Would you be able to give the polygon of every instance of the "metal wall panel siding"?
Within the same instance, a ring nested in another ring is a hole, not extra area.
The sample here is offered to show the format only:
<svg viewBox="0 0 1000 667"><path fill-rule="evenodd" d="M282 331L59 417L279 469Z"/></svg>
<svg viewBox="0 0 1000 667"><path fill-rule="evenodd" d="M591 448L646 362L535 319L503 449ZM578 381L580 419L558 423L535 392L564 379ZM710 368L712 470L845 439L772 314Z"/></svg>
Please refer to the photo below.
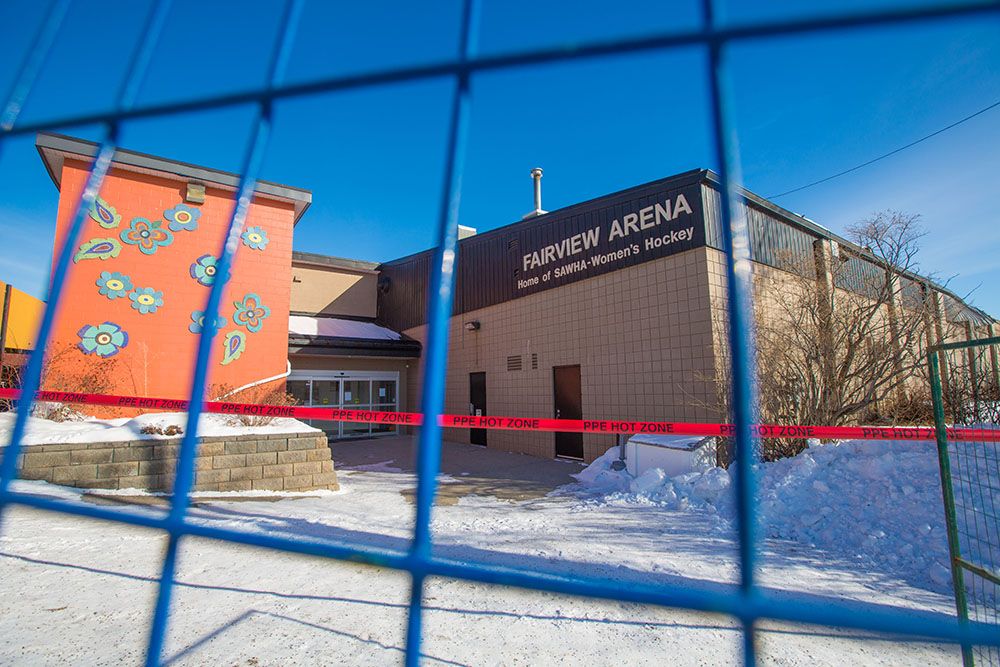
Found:
<svg viewBox="0 0 1000 667"><path fill-rule="evenodd" d="M461 314L603 274L705 245L701 183L705 172L695 171L608 196L596 199L459 241L453 314ZM378 320L393 329L403 330L425 323L430 251L381 265L382 285L378 302ZM637 216L633 225L624 224L626 216ZM645 209L641 225L638 216Z"/></svg>

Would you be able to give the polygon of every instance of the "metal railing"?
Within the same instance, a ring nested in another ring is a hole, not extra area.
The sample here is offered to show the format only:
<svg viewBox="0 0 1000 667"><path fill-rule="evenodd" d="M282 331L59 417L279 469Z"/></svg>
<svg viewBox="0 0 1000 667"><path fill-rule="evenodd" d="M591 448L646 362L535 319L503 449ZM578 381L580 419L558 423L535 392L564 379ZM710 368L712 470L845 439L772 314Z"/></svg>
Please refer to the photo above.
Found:
<svg viewBox="0 0 1000 667"><path fill-rule="evenodd" d="M1000 351L1000 337L937 345L930 348L929 358L940 471L953 584L958 617L963 624L972 621L990 624L1000 633L1000 491L1000 443L988 441L958 441L948 437L948 425L974 425L986 429L1000 429L1000 373L996 367ZM973 646L965 644L962 652L964 665L1000 665L1000 648L993 646Z"/></svg>
<svg viewBox="0 0 1000 667"><path fill-rule="evenodd" d="M0 152L5 139L63 127L97 124L103 127L103 137L55 264L36 349L27 366L21 387L29 397L39 388L43 354L48 343L86 211L95 200L114 157L121 125L130 120L251 104L257 111L243 160L236 204L219 257L218 275L227 275L235 254L272 127L272 108L277 100L445 77L453 79L443 184L438 214L421 408L426 417L418 442L418 485L414 534L408 551L391 551L345 541L334 543L202 526L188 520L189 492L193 484L197 429L223 281L214 282L207 302L190 394L192 402L180 451L170 513L161 517L21 493L12 489L31 401L21 401L11 439L0 467L0 522L12 504L159 529L169 534L146 655L147 665L159 663L170 615L179 543L188 535L408 571L412 577L406 641L406 664L418 664L421 644L424 582L430 575L558 593L728 614L742 623L744 663L756 662L755 625L762 618L885 632L911 638L929 638L965 644L1000 645L995 628L974 623L944 624L886 610L864 613L834 600L820 607L793 594L775 598L756 585L757 559L751 429L754 395L747 225L735 206L736 186L740 181L736 140L731 120L728 66L729 45L784 36L810 35L877 26L893 26L961 17L1000 16L999 2L956 2L725 26L717 18L717 2L703 0L700 26L695 29L534 49L484 56L477 54L478 0L463 0L458 57L443 61L358 74L329 76L291 85L282 81L304 0L290 0L282 11L278 43L271 57L265 87L167 103L136 104L136 97L170 10L170 0L156 0L150 9L114 107L98 113L69 114L51 121L17 124L19 114L64 21L71 0L52 0L0 113ZM442 414L462 178L471 108L470 79L479 73L630 53L662 51L681 48L704 47L708 56L707 79L715 160L723 188L723 239L731 297L727 308L734 391L740 581L729 593L682 585L643 585L574 575L554 576L478 563L448 561L433 554L430 524L441 449L441 429L433 415Z"/></svg>

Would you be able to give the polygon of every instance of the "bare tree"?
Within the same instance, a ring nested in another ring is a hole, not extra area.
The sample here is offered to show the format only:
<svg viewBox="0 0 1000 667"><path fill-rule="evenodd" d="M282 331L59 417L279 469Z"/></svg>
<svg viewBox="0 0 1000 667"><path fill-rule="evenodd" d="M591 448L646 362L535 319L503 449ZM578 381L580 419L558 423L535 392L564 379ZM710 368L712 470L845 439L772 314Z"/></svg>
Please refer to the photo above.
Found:
<svg viewBox="0 0 1000 667"><path fill-rule="evenodd" d="M913 405L926 405L925 352L929 312L924 286L915 278L922 231L918 216L886 210L847 228L847 235L857 248L818 240L813 256L780 256L781 269L755 265L754 285L755 335L760 423L836 425L869 420L894 423L914 418ZM720 403L728 413L730 388L723 309L716 307L720 347L717 382ZM796 453L804 447L804 441L764 441L761 453L767 460Z"/></svg>

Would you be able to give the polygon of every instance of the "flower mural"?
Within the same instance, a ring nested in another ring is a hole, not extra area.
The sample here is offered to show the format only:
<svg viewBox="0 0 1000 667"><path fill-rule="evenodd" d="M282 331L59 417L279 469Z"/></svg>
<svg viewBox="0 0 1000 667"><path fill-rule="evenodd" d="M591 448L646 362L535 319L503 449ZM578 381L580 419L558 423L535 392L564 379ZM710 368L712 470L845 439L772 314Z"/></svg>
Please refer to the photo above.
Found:
<svg viewBox="0 0 1000 667"><path fill-rule="evenodd" d="M195 262L190 265L190 275L201 284L205 286L211 286L214 282L218 273L217 258L207 254L197 258Z"/></svg>
<svg viewBox="0 0 1000 667"><path fill-rule="evenodd" d="M260 227L248 227L241 236L244 245L256 250L264 250L269 242L266 231Z"/></svg>
<svg viewBox="0 0 1000 667"><path fill-rule="evenodd" d="M122 242L131 245L136 245L142 254L153 255L159 247L171 245L174 239L172 231L161 228L161 221L151 221L140 217L132 220L128 229L122 231L120 235Z"/></svg>
<svg viewBox="0 0 1000 667"><path fill-rule="evenodd" d="M113 238L96 238L83 242L75 254L72 262L77 263L82 260L93 259L105 260L117 257L121 251L122 247L118 240Z"/></svg>
<svg viewBox="0 0 1000 667"><path fill-rule="evenodd" d="M223 357L221 361L221 365L227 365L240 357L245 350L246 346L246 335L239 331L231 331L225 337L223 342L224 348Z"/></svg>
<svg viewBox="0 0 1000 667"><path fill-rule="evenodd" d="M200 334L204 325L204 311L200 310L196 310L191 313L192 322L189 326L189 331L194 334ZM220 329L226 326L228 320L223 316L219 316L216 321L216 330Z"/></svg>
<svg viewBox="0 0 1000 667"><path fill-rule="evenodd" d="M117 213L116 209L108 204L104 199L97 197L92 203L89 208L88 215L103 228L108 229L112 229L119 226L121 219L121 215Z"/></svg>
<svg viewBox="0 0 1000 667"><path fill-rule="evenodd" d="M96 282L99 288L99 294L106 296L110 301L119 298L124 298L133 287L130 277L118 272L114 272L102 271Z"/></svg>
<svg viewBox="0 0 1000 667"><path fill-rule="evenodd" d="M243 302L234 302L235 312L233 316L233 320L237 325L245 327L249 332L256 333L261 329L263 322L270 314L270 308L262 304L259 295L254 293L250 293L244 296Z"/></svg>
<svg viewBox="0 0 1000 667"><path fill-rule="evenodd" d="M128 345L129 338L127 333L117 324L110 322L105 322L99 325L85 325L77 332L81 340L77 346L85 355L95 354L103 359L116 355L120 350Z"/></svg>
<svg viewBox="0 0 1000 667"><path fill-rule="evenodd" d="M162 291L157 291L152 288L144 287L146 288L136 288L128 295L133 309L138 310L140 314L146 314L155 313L164 303Z"/></svg>
<svg viewBox="0 0 1000 667"><path fill-rule="evenodd" d="M201 213L200 209L180 203L170 209L164 211L163 216L169 223L169 229L173 231L195 231L198 227L198 223Z"/></svg>

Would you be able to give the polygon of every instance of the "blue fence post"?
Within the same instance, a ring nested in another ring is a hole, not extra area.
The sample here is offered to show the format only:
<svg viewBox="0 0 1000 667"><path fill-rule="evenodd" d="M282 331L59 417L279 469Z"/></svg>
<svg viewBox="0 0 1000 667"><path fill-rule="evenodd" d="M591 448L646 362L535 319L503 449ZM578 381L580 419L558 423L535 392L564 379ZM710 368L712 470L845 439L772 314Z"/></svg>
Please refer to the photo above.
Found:
<svg viewBox="0 0 1000 667"><path fill-rule="evenodd" d="M251 138L243 161L236 201L228 226L217 264L216 278L211 287L204 311L203 325L199 338L186 427L179 451L168 523L169 536L164 558L147 648L146 665L159 665L168 624L179 543L185 532L185 519L195 475L194 464L197 451L198 425L202 413L212 343L218 328L218 311L253 198L257 178L263 162L272 126L273 101L265 97L260 103ZM279 37L268 70L267 80L269 88L279 84L287 67L304 0L291 0L286 3L278 33Z"/></svg>
<svg viewBox="0 0 1000 667"><path fill-rule="evenodd" d="M422 633L422 604L425 575L424 564L431 554L430 522L440 464L442 431L438 417L443 413L450 317L453 303L454 271L457 259L458 219L471 104L469 72L461 70L456 77L450 113L446 155L438 217L437 242L429 285L428 328L421 405L423 420L419 433L417 451L417 488L414 532L410 552L413 563L410 601L407 620L406 665L418 666ZM478 0L464 0L458 56L463 63L473 56L476 48L476 28L478 21Z"/></svg>
<svg viewBox="0 0 1000 667"><path fill-rule="evenodd" d="M10 443L6 447L0 469L0 525L4 516L9 485L17 475L17 460L20 453L24 433L34 400L34 396L40 386L44 354L50 339L64 285L70 270L73 251L83 226L87 208L95 201L111 164L118 138L119 122L111 119L105 126L105 135L97 151L82 195L76 206L62 246L56 254L56 264L49 288L47 302L36 338L36 347L30 356L22 381L23 398L19 401ZM125 112L132 108L169 10L170 0L158 0L150 9L143 32L147 39L139 41L117 98L117 112ZM13 95L19 96L22 102L27 96L37 71L30 76L22 75L28 81L19 88L16 84ZM52 35L40 39L54 39L56 27L48 26L43 30L43 35ZM16 121L16 114L12 114L10 122ZM37 67L45 59L40 57Z"/></svg>
<svg viewBox="0 0 1000 667"><path fill-rule="evenodd" d="M755 411L755 369L751 296L751 268L747 225L738 190L739 159L728 108L728 83L723 42L711 40L708 44L709 62L710 96L715 154L721 182L722 246L726 257L728 334L732 380L731 401L735 431L736 495L738 514L740 575L741 594L749 601L755 596L756 539L755 458L751 428ZM750 665L756 662L754 617L742 617L744 663ZM702 5L706 31L711 32L715 22L715 0L703 0Z"/></svg>

